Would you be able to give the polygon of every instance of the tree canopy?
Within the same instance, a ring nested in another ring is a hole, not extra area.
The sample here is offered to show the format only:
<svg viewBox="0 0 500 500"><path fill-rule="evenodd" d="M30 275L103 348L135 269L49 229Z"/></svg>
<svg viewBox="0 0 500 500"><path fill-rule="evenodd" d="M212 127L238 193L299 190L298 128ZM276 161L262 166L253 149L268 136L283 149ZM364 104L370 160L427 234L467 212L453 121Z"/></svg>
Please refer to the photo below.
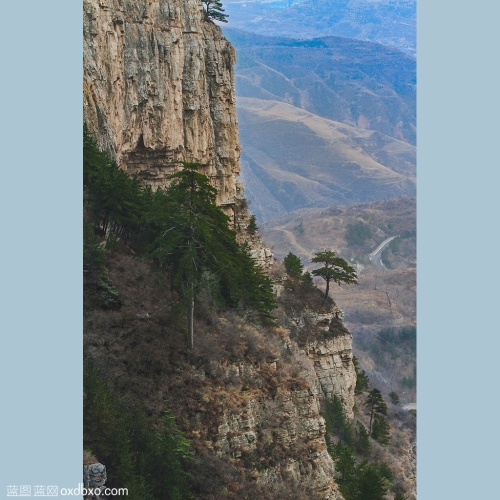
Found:
<svg viewBox="0 0 500 500"><path fill-rule="evenodd" d="M321 263L324 265L320 268L312 271L313 275L322 277L326 282L325 300L328 296L330 283L332 281L339 284L343 283L350 284L357 283L357 276L354 268L348 264L346 260L340 257L336 256L335 252L325 250L325 251L315 253L315 257L310 261L314 263Z"/></svg>
<svg viewBox="0 0 500 500"><path fill-rule="evenodd" d="M225 9L222 6L222 2L219 0L202 0L203 5L204 3L205 20L213 19L218 21L228 23L227 19L228 15L224 13Z"/></svg>
<svg viewBox="0 0 500 500"><path fill-rule="evenodd" d="M387 406L383 398L381 393L378 389L374 388L369 392L366 400L365 405L369 407L370 420L369 429L369 433L372 434L372 423L375 412L381 415L387 415Z"/></svg>
<svg viewBox="0 0 500 500"><path fill-rule="evenodd" d="M258 231L258 227L256 221L256 217L255 215L251 215L249 219L249 222L247 228L247 232L250 234L254 234Z"/></svg>
<svg viewBox="0 0 500 500"><path fill-rule="evenodd" d="M168 269L173 283L189 301L189 314L188 323L189 345L193 348L193 319L195 299L200 286L211 286L213 292L220 300L233 307L246 308L259 311L264 318L271 318L271 312L276 306L271 282L252 257L248 248L237 243L235 233L229 227L229 219L215 203L216 191L206 176L198 172L199 165L194 163L184 163L182 170L170 176L171 183L164 193L155 193L152 217L160 227L150 249L150 255L157 259L158 263Z"/></svg>
<svg viewBox="0 0 500 500"><path fill-rule="evenodd" d="M283 263L285 267L288 274L291 278L298 279L302 276L303 266L299 257L290 252L289 252L287 256L284 258Z"/></svg>
<svg viewBox="0 0 500 500"><path fill-rule="evenodd" d="M198 172L198 165L194 163L184 163L182 170L167 177L171 182L165 193L158 189L154 196L151 214L159 229L150 248L150 255L155 258L160 265L168 269L173 284L180 288L181 293L189 300L188 328L189 346L193 348L193 326L194 302L198 288L207 272L216 273L222 271L228 254L235 254L238 248L234 234L229 228L229 218L215 205L216 191L210 184L207 177Z"/></svg>

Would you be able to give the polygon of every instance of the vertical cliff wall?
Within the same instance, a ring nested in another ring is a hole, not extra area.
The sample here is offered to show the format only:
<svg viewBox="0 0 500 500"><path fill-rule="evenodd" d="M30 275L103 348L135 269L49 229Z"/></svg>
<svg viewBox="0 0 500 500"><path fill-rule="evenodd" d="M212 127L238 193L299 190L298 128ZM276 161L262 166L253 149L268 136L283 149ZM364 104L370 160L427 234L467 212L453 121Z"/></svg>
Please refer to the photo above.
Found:
<svg viewBox="0 0 500 500"><path fill-rule="evenodd" d="M120 167L156 186L164 184L166 175L173 172L181 161L199 162L218 190L220 205L230 207L235 203L237 194L236 177L239 173L240 146L238 140L233 79L234 51L215 24L203 20L202 5L199 0L84 0L84 118L101 146L116 157Z"/></svg>

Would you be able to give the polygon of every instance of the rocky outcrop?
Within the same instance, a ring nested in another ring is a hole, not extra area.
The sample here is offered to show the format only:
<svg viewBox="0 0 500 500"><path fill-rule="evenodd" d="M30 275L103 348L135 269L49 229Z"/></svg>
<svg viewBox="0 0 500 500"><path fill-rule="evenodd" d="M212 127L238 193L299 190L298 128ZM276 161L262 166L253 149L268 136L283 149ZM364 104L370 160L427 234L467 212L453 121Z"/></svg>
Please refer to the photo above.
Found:
<svg viewBox="0 0 500 500"><path fill-rule="evenodd" d="M284 391L273 399L251 400L240 414L232 413L224 416L224 421L219 427L219 438L214 446L217 454L222 457L242 461L250 471L250 476L258 482L274 485L279 498L280 487L283 483L298 489L307 489L316 499L341 500L341 496L334 481L334 464L326 448L325 437L325 421L321 415L317 388L313 386L306 390Z"/></svg>
<svg viewBox="0 0 500 500"><path fill-rule="evenodd" d="M325 433L325 422L320 412L322 400L338 395L348 417L353 418L354 394L356 375L352 359L352 335L343 327L341 310L333 304L331 312L318 313L311 309L306 310L291 319L290 324L302 329L313 326L315 339L304 344L290 338L291 330L283 332L283 340L294 359L292 376L301 382L296 389L283 386L274 397L250 398L240 412L227 412L218 428L218 437L213 446L218 456L245 463L246 468L252 470L252 477L257 481L278 486L284 482L302 487L309 487L312 498L336 500L343 499L334 480L335 466L326 448ZM255 378L255 367L247 363L238 363L227 368L228 374L245 379ZM271 373L278 368L282 360L278 358L268 362L267 369ZM325 335L321 339L320 331ZM259 372L267 368L260 367Z"/></svg>
<svg viewBox="0 0 500 500"><path fill-rule="evenodd" d="M310 311L305 312L302 319L304 324L308 323L314 325L326 334L325 339L309 341L299 352L303 352L314 363L314 370L324 396L329 400L335 395L339 397L343 404L344 410L348 418L353 418L354 394L356 382L356 375L352 359L352 335L343 324L343 311L334 304L331 312L321 314Z"/></svg>
<svg viewBox="0 0 500 500"><path fill-rule="evenodd" d="M331 399L336 394L342 402L347 418L353 418L354 395L354 391L356 383L356 375L352 361L352 337L350 334L331 339L311 343L306 346L303 351L314 364L314 368L322 393L327 399Z"/></svg>
<svg viewBox="0 0 500 500"><path fill-rule="evenodd" d="M352 335L345 327L343 323L343 311L337 306L333 304L330 312L325 311L319 312L309 309L289 317L289 324L296 332L295 337L296 341L291 343L290 348L296 355L306 356L312 363L313 383L317 384L320 397L330 399L335 395L339 397L343 405L347 418L353 418L354 394L356 382L356 375L353 362L352 343ZM300 335L309 330L309 334L305 338Z"/></svg>
<svg viewBox="0 0 500 500"><path fill-rule="evenodd" d="M83 486L86 491L90 491L95 492L96 490L100 490L105 487L107 479L106 467L100 463L92 463L94 464L84 465L83 468ZM96 498L104 498L99 495L90 494L84 498L90 500Z"/></svg>

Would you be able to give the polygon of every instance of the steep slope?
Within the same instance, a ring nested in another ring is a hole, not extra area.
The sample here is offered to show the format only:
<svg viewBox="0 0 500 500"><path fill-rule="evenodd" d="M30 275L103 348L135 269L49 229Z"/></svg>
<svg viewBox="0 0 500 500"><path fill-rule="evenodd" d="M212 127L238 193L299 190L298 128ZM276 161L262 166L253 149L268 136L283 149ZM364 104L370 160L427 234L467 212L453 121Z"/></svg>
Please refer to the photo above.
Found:
<svg viewBox="0 0 500 500"><path fill-rule="evenodd" d="M332 303L325 303L319 293L303 293L301 299L282 288L278 314L282 319L280 328L256 327L234 313L214 314L208 304L201 305L195 319L195 349L186 352L183 332L184 314L177 297L164 289L161 277L121 248L109 253L107 279L119 293L121 307L111 311L102 308L99 284L93 276L87 276L85 300L85 358L93 363L108 384L134 407L142 407L151 418L158 418L167 409L172 410L179 426L190 441L195 454L192 471L196 498L211 499L255 498L261 494L265 498L284 499L288 498L341 500L334 478L336 469L326 449L324 420L320 412L322 400L335 394L342 398L347 413L352 416L356 377L352 366L351 335L337 318L339 312ZM108 466L108 477L113 474L112 467Z"/></svg>

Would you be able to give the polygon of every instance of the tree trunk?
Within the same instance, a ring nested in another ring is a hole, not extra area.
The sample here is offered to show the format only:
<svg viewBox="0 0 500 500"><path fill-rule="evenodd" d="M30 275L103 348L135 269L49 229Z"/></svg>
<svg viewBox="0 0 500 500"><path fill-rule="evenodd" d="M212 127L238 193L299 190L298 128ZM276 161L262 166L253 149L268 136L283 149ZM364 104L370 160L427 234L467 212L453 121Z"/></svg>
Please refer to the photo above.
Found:
<svg viewBox="0 0 500 500"><path fill-rule="evenodd" d="M329 286L330 280L327 279L326 281L326 285L325 300L328 298L329 292Z"/></svg>
<svg viewBox="0 0 500 500"><path fill-rule="evenodd" d="M392 306L391 301L389 295L387 291L385 291L387 298L390 310L390 314L392 315Z"/></svg>
<svg viewBox="0 0 500 500"><path fill-rule="evenodd" d="M192 350L194 347L194 298L190 298L189 301L188 322L188 340L189 348Z"/></svg>

